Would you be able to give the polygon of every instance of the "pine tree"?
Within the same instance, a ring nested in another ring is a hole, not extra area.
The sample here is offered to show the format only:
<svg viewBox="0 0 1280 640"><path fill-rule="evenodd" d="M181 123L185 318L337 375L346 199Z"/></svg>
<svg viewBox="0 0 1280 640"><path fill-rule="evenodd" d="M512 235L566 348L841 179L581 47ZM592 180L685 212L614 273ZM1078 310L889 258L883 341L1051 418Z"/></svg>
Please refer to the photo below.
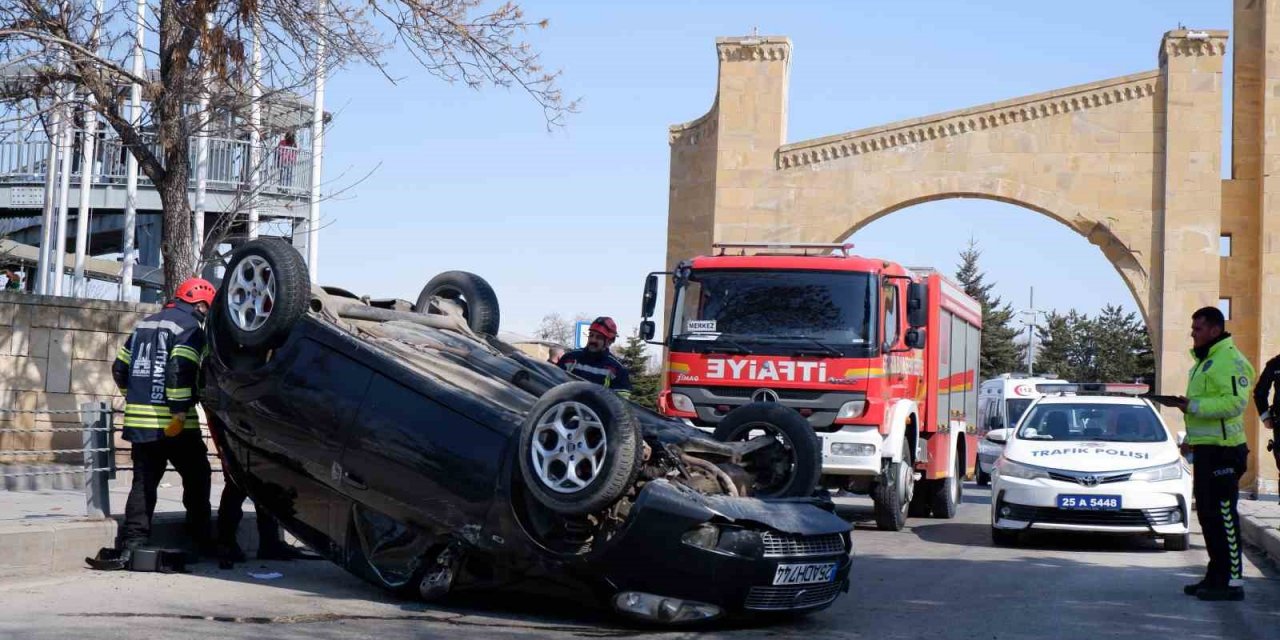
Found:
<svg viewBox="0 0 1280 640"><path fill-rule="evenodd" d="M960 252L960 260L955 276L967 294L981 304L983 325L980 352L980 378L984 379L1018 369L1022 351L1014 341L1019 332L1012 324L1014 313L1012 306L991 293L996 283L985 283L985 275L980 269L978 263L981 253L975 241L971 239L967 248Z"/></svg>
<svg viewBox="0 0 1280 640"><path fill-rule="evenodd" d="M656 403L657 395L661 387L661 372L650 372L649 361L646 352L646 343L639 335L638 328L635 333L628 337L626 342L622 347L615 350L616 357L627 367L632 383L631 400L646 407L657 410Z"/></svg>

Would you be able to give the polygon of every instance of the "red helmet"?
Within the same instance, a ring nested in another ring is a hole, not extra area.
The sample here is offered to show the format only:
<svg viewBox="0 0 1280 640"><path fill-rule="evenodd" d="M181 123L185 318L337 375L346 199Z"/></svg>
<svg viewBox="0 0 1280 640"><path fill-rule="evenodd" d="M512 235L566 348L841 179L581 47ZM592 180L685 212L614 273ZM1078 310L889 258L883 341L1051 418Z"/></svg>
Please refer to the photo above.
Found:
<svg viewBox="0 0 1280 640"><path fill-rule="evenodd" d="M177 288L175 294L175 298L192 304L203 302L208 305L212 305L216 291L213 285L209 282L201 278L190 278L181 283Z"/></svg>
<svg viewBox="0 0 1280 640"><path fill-rule="evenodd" d="M597 332L611 340L616 339L617 335L617 327L615 321L611 318L606 316L596 317L589 327L589 332Z"/></svg>

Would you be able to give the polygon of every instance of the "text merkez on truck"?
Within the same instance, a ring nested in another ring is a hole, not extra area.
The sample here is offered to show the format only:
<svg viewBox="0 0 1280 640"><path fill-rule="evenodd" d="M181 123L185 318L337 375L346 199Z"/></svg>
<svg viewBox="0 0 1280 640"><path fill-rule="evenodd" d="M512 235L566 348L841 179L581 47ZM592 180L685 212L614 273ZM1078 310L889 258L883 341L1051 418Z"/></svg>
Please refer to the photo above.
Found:
<svg viewBox="0 0 1280 640"><path fill-rule="evenodd" d="M713 254L682 261L672 274L650 274L646 282L641 333L651 339L656 332L653 316L659 275L672 275L671 303L664 343L669 349L664 388L659 399L659 410L728 441L750 438L758 430L734 413L740 406L765 400L803 416L822 441L822 485L872 496L879 528L900 531L909 515L951 518L961 500L962 479L974 470L981 312L980 304L938 272L850 254L849 244L716 244Z"/></svg>
<svg viewBox="0 0 1280 640"><path fill-rule="evenodd" d="M277 239L258 239L235 250L207 321L210 349L203 372L202 399L226 472L295 536L342 567L386 589L429 600L463 589L522 583L576 584L621 614L664 623L698 622L727 616L807 613L827 607L849 586L851 532L818 484L818 441L796 413L776 415L772 404L748 405L739 416L769 431L753 439L721 441L526 355L495 337L500 312L491 287L472 273L446 272L429 281L416 302L362 299L340 289L312 286L297 251Z"/></svg>

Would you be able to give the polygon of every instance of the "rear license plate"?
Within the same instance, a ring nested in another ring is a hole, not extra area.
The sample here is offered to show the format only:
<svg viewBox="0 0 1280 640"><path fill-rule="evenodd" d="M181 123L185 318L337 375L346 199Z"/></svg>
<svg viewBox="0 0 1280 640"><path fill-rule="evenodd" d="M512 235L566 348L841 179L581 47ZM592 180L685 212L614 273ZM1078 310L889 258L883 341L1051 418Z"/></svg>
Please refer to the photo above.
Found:
<svg viewBox="0 0 1280 640"><path fill-rule="evenodd" d="M1122 506L1121 497L1116 495L1083 495L1067 494L1057 496L1057 506L1061 509L1086 510L1119 510Z"/></svg>
<svg viewBox="0 0 1280 640"><path fill-rule="evenodd" d="M809 563L805 564L778 564L772 585L792 585L822 583L831 582L835 580L836 563Z"/></svg>

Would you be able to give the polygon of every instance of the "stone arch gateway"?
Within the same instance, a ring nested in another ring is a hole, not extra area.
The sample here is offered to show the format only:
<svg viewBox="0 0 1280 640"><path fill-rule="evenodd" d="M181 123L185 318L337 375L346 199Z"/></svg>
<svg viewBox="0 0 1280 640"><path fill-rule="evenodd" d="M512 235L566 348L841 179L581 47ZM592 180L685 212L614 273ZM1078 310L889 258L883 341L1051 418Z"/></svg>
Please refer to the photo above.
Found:
<svg viewBox="0 0 1280 640"><path fill-rule="evenodd" d="M1219 30L1177 30L1163 34L1154 70L805 141L786 142L790 41L784 37L718 38L719 71L715 101L703 117L670 128L671 161L667 265L710 250L712 242L755 241L832 242L897 209L932 200L956 197L985 198L1018 205L1062 222L1098 247L1126 282L1151 331L1157 359L1157 386L1165 393L1180 393L1190 364L1188 329L1193 310L1231 298L1231 329L1245 353L1258 367L1280 349L1280 140L1263 135L1268 125L1280 128L1280 77L1267 78L1264 69L1280 67L1280 46L1268 54L1266 43L1280 44L1280 1L1235 3L1232 179L1221 179L1223 68L1229 33ZM1245 484L1274 492L1276 469L1261 445L1266 440L1251 404L1248 420L1253 461ZM1231 256L1219 257L1219 238L1231 235Z"/></svg>

